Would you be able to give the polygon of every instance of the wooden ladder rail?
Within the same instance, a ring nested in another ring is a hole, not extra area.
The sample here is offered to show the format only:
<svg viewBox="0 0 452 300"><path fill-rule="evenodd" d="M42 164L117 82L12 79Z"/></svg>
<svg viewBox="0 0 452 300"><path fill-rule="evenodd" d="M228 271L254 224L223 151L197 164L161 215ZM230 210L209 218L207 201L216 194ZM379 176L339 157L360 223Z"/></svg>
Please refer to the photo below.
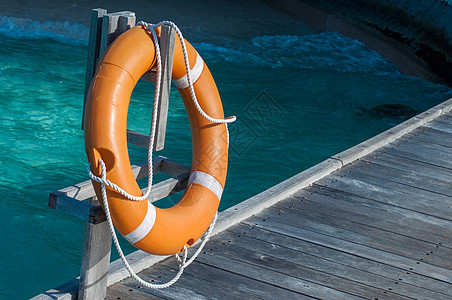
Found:
<svg viewBox="0 0 452 300"><path fill-rule="evenodd" d="M104 299L106 295L111 251L111 235L106 221L106 217L96 197L91 181L88 180L49 194L49 207L77 217L85 222L85 232L81 270L78 292L78 299ZM128 11L109 13L104 9L93 9L91 15L89 43L85 85L82 124L83 130L84 113L86 100L90 83L95 74L96 67L103 54L116 37L135 25L136 21L135 13ZM161 31L160 44L162 63L162 70L161 93L159 103L154 151L163 150L164 145L170 89L175 35L175 31L167 26L163 26ZM153 185L151 194L148 200L152 202L161 199L186 188L191 167L170 160L161 156L153 158L153 173L163 172L173 177ZM128 130L127 135L128 143L147 148L149 136L144 134ZM147 162L131 166L136 179L147 177L148 169ZM155 70L151 70L142 76L142 80L154 81L155 75Z"/></svg>

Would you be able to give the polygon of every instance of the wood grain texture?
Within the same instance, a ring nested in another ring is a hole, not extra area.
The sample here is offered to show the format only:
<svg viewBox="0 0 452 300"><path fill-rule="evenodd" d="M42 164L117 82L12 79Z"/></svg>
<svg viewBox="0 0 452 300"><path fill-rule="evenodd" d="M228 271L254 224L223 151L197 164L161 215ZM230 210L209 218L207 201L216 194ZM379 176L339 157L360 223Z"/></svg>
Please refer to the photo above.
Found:
<svg viewBox="0 0 452 300"><path fill-rule="evenodd" d="M346 252L334 249L330 247L307 241L286 235L278 234L274 234L262 228L243 224L239 224L227 230L243 237L245 235L253 239L251 245L257 241L264 241L272 245L288 248L307 255L330 262L334 265L338 263L352 268L370 273L369 276L375 275L387 278L393 282L402 281L429 291L452 296L450 288L450 284L436 280L399 268L389 265L384 262L380 262L362 257Z"/></svg>
<svg viewBox="0 0 452 300"><path fill-rule="evenodd" d="M304 209L311 208L329 215L372 226L390 232L409 236L423 241L436 243L444 238L451 233L448 226L443 227L434 225L430 223L407 216L403 213L399 213L392 211L391 207L381 207L376 205L364 198L356 197L339 193L328 189L323 189L315 186L302 191L293 196L300 201L304 201ZM447 247L451 248L452 244Z"/></svg>
<svg viewBox="0 0 452 300"><path fill-rule="evenodd" d="M89 35L88 52L87 62L86 66L85 83L84 95L81 127L83 131L84 126L84 122L85 106L88 92L91 81L94 76L99 55L100 44L100 40L102 29L102 25L103 15L107 13L107 10L99 8L91 10L90 27Z"/></svg>
<svg viewBox="0 0 452 300"><path fill-rule="evenodd" d="M164 25L161 30L160 42L161 56L162 79L160 83L160 95L158 105L158 112L156 124L154 151L159 151L163 150L164 146L169 103L169 98L171 85L173 58L176 34L174 29L168 26Z"/></svg>
<svg viewBox="0 0 452 300"><path fill-rule="evenodd" d="M78 299L101 299L105 298L107 290L108 275L110 259L112 237L107 222L96 224L85 222L85 232L83 252L80 276L80 282L78 295ZM91 200L91 205L99 205L99 202L95 200Z"/></svg>
<svg viewBox="0 0 452 300"><path fill-rule="evenodd" d="M450 260L452 253L452 248L443 247L442 251L438 251L435 247L442 239L438 237L435 242L429 242L423 241L413 238L406 233L402 234L394 233L368 224L351 221L345 216L339 216L332 211L329 215L323 211L317 210L317 206L312 206L296 203L296 205L284 206L280 208L285 210L279 214L273 214L272 219L282 223L299 226L303 228L344 240L352 242L417 260L421 260L427 263L441 267L452 269L452 264Z"/></svg>
<svg viewBox="0 0 452 300"><path fill-rule="evenodd" d="M400 268L417 270L415 272L419 274L449 283L452 283L452 270L426 264L420 262L414 259L408 258L381 250L377 249L357 243L345 240L332 236L290 225L281 223L270 219L266 221L255 219L246 222L248 225L260 227L276 234L283 234L300 239L325 246L369 259L374 260Z"/></svg>

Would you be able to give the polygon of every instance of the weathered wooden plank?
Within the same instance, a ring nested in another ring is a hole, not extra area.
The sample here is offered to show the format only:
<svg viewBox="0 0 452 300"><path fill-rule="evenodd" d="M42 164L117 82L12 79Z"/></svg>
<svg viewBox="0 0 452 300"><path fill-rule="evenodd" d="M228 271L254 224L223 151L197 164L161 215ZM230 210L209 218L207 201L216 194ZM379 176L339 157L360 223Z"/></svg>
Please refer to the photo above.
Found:
<svg viewBox="0 0 452 300"><path fill-rule="evenodd" d="M78 295L79 279L80 278L76 278L53 289L51 289L41 294L37 295L32 298L29 299L31 300L76 300Z"/></svg>
<svg viewBox="0 0 452 300"><path fill-rule="evenodd" d="M397 289L396 293L400 295L422 299L430 300L433 295L437 297L452 299L446 295L429 291L424 288L414 286L406 283L401 280L392 280L388 278L362 270L351 267L336 261L327 260L316 256L291 249L282 244L282 245L272 243L254 238L245 234L235 234L227 232L218 236L218 239L228 240L223 244L216 243L210 246L215 254L218 251L224 252L222 248L226 248L238 256L242 257L241 253L251 253L256 252L260 259L264 258L263 264L267 267L267 261L271 261L277 264L278 260L285 261L325 273L341 278L337 281L333 279L333 287L341 286L341 290L351 293L357 289L358 294L371 298L378 297L384 291L388 291L388 288L392 288L393 292ZM399 296L388 292L384 295L395 299ZM350 283L351 287L344 286L340 281L346 279L345 283ZM299 272L305 274L311 281L313 277L309 273ZM286 268L282 268L284 273ZM279 265L284 266L284 264Z"/></svg>
<svg viewBox="0 0 452 300"><path fill-rule="evenodd" d="M440 131L448 133L452 133L452 127L449 122L445 122L444 123L445 119L440 119L442 120L436 120L433 122L427 123L422 126L429 128L433 128Z"/></svg>
<svg viewBox="0 0 452 300"><path fill-rule="evenodd" d="M413 172L402 170L394 166L383 166L372 162L358 161L353 164L353 173L362 174L375 177L375 181L382 179L419 189L452 197L452 192L450 188L451 183L443 180L437 177L428 177L423 175L421 170L418 172Z"/></svg>
<svg viewBox="0 0 452 300"><path fill-rule="evenodd" d="M227 257L243 267L242 274L246 274L249 265L257 266L287 275L295 279L299 279L309 281L329 288L360 297L369 298L373 298L384 295L383 290L352 280L347 279L342 276L335 276L328 272L319 271L317 267L315 268L306 267L306 262L299 264L305 258L287 248L278 248L275 244L270 253L263 251L258 243L244 248L233 242L239 238L226 234L223 240L223 234L217 238L224 241L224 245L219 245L216 243L207 251L216 257ZM290 255L281 259L278 255L280 251ZM394 299L408 299L395 294L390 296ZM343 267L341 271L346 272L347 267ZM233 246L228 246L233 243Z"/></svg>
<svg viewBox="0 0 452 300"><path fill-rule="evenodd" d="M452 118L450 114L446 114L444 115L443 115L438 118L437 118L431 122L428 123L439 123L452 124Z"/></svg>
<svg viewBox="0 0 452 300"><path fill-rule="evenodd" d="M124 11L116 13L120 15L119 20L117 32L119 33L119 35L123 33L136 25L136 17L134 12L126 11Z"/></svg>
<svg viewBox="0 0 452 300"><path fill-rule="evenodd" d="M452 264L448 261L447 257L443 257L438 254L430 254L429 252L435 250L436 243L429 243L413 239L407 236L396 234L363 224L349 221L349 220L311 210L302 211L302 207L297 209L298 203L295 205L274 207L273 213L269 215L264 213L256 216L263 219L271 218L282 223L301 228L366 246L396 254L417 260L424 260L427 252L431 263L435 265L450 268ZM304 203L299 204L304 206Z"/></svg>
<svg viewBox="0 0 452 300"><path fill-rule="evenodd" d="M80 201L88 199L96 195L92 186L91 180L88 180L69 187L50 193L49 200L49 207L54 208L55 204L58 200L58 196L62 194ZM143 178L147 176L148 170L147 162L143 162L139 164L132 165L132 171L134 175L137 180ZM162 161L166 159L165 157L159 156L153 158L153 172L154 174L161 171L161 167Z"/></svg>
<svg viewBox="0 0 452 300"><path fill-rule="evenodd" d="M422 119L426 121L423 123L425 123L429 122L446 117L447 118L448 117L448 113L452 110L452 103L451 99L449 99L415 116L414 118L418 119Z"/></svg>
<svg viewBox="0 0 452 300"><path fill-rule="evenodd" d="M233 258L222 255L222 253L213 253L207 250L206 253L197 258L198 262L242 275L267 283L299 293L318 298L351 299L363 299L363 298L315 283L314 282L298 278L261 266L250 263L244 263Z"/></svg>
<svg viewBox="0 0 452 300"><path fill-rule="evenodd" d="M300 228L269 219L265 221L255 218L243 222L254 227L259 227L278 234L286 235L342 251L396 267L404 269L408 269L412 272L446 282L447 283L452 283L452 271L450 270L427 264L408 258L362 245L340 239Z"/></svg>
<svg viewBox="0 0 452 300"><path fill-rule="evenodd" d="M391 190L394 198L397 194L402 198L407 199L408 196L413 203L415 198L416 204L426 205L432 207L436 207L440 209L445 209L446 211L452 208L447 206L452 205L452 197L441 193L402 183L398 183L393 177L380 175L379 177L375 176L372 172L365 172L363 168L353 167L356 165L354 164L334 174L335 178L340 177L340 178L364 182L371 184L378 190ZM399 175L394 170L395 176ZM387 173L391 172L390 168Z"/></svg>
<svg viewBox="0 0 452 300"><path fill-rule="evenodd" d="M100 42L99 59L102 57L107 48L113 41L117 37L128 29L135 25L136 19L134 12L126 11L104 14L102 24L102 30Z"/></svg>
<svg viewBox="0 0 452 300"><path fill-rule="evenodd" d="M424 230L437 230L437 235L448 235L450 225L450 221L423 213L424 212L418 212L408 209L383 202L377 201L371 198L362 197L351 193L330 187L314 184L311 188L315 188L315 192L323 195L327 195L334 199L333 201L339 202L343 199L342 203L355 205L355 209L359 209L359 206L369 207L369 209L374 209L383 210L389 217L392 213L396 221L402 218L406 218L405 221L414 220L415 224L419 222L426 224Z"/></svg>
<svg viewBox="0 0 452 300"><path fill-rule="evenodd" d="M441 157L435 158L436 157L432 157L431 153L430 155L424 151L420 153L413 153L412 151L400 148L392 148L390 154L394 156L405 158L433 165L439 167L445 168L450 170L452 167L450 164Z"/></svg>
<svg viewBox="0 0 452 300"><path fill-rule="evenodd" d="M183 276L185 280L173 285L173 289L189 289L194 292L203 295L208 299L223 299L226 294L228 299L264 299L260 296L265 294L258 289L265 289L273 291L273 298L279 292L287 297L297 299L313 299L308 297L282 289L273 287L255 280L206 265L200 263L196 261L186 268ZM150 274L151 278L156 278L156 274L163 274L162 278L157 280L162 281L169 280L175 273L170 270L177 271L174 269L177 264L176 260L172 257L159 264L159 269L151 272L148 270L144 271L143 274ZM165 297L171 297L165 289L154 294Z"/></svg>
<svg viewBox="0 0 452 300"><path fill-rule="evenodd" d="M126 288L122 286L118 285L119 286L113 285L108 288L107 293L105 300L131 299L136 300L160 300L163 298L155 296L154 296L142 290L136 285L130 288Z"/></svg>
<svg viewBox="0 0 452 300"><path fill-rule="evenodd" d="M243 292L231 286L222 286L221 288L215 283L207 282L200 277L189 273L185 271L183 276L173 285L167 289L153 289L142 286L131 278L125 280L110 287L113 291L112 296L115 296L115 291L128 291L128 295L126 299L146 299L146 294L165 299L222 299L224 295L228 295L228 299L244 299L250 297L250 299L259 299L251 295L247 295ZM145 270L138 275L146 280L155 283L163 283L169 281L176 274L177 268L177 262L172 258L166 260L151 270ZM135 297L136 293L143 294L143 298ZM193 263L194 269L199 263ZM207 272L213 269L208 267ZM169 260L171 263L165 263Z"/></svg>
<svg viewBox="0 0 452 300"><path fill-rule="evenodd" d="M100 206L94 206L86 202L69 197L63 194L53 193L57 198L56 202L54 202L52 208L67 213L92 224L98 224L106 221L106 217L105 214ZM175 178L171 178L152 185L152 189L148 199L150 202L154 202L185 189L187 184L190 173L186 173L180 175ZM142 188L142 192L145 194L146 188Z"/></svg>
<svg viewBox="0 0 452 300"><path fill-rule="evenodd" d="M54 208L54 205L51 203L56 203L58 200L58 196L62 194L68 197L74 198L75 200L82 201L90 198L95 196L95 192L90 179L85 181L74 185L49 194L49 207Z"/></svg>
<svg viewBox="0 0 452 300"><path fill-rule="evenodd" d="M320 180L315 184L332 188L339 190L362 197L368 198L380 202L432 216L449 220L451 219L451 214L447 211L451 209L447 207L447 204L439 203L438 198L442 199L447 197L438 194L430 195L434 198L428 198L427 191L417 194L409 191L407 187L400 190L400 184L391 183L385 182L385 185L372 181L370 181L361 174L357 175L349 174L349 176L343 176L345 169L343 173L331 175L327 178ZM440 207L445 210L439 210ZM433 201L435 205L431 205Z"/></svg>
<svg viewBox="0 0 452 300"><path fill-rule="evenodd" d="M166 259L169 256L163 256L153 255L145 252L141 250L138 250L133 252L126 256L127 259L133 270L138 273L148 268L152 267L158 263ZM110 263L109 269L109 273L107 286L110 286L130 276L121 259L118 259Z"/></svg>
<svg viewBox="0 0 452 300"><path fill-rule="evenodd" d="M144 134L136 132L131 130L127 130L127 143L129 143L133 145L145 148L148 148L149 142L149 135Z"/></svg>
<svg viewBox="0 0 452 300"><path fill-rule="evenodd" d="M224 295L228 295L228 299L263 299L248 293L227 281L225 281L237 276L236 282L243 280L250 285L248 290L254 290L253 285L258 282L251 279L233 274L208 266L203 265L197 262L193 262L184 272L184 274L171 288L158 290L145 287L130 278L115 284L109 288L113 290L112 295L115 295L115 291L126 290L130 290L135 293L135 291L168 299L222 299ZM163 283L168 281L174 277L178 265L173 255L151 269L147 269L139 273L140 277L153 283ZM128 299L132 297L132 293L129 293ZM261 288L265 285L257 285ZM212 277L218 279L213 281ZM294 292L289 294L293 296ZM307 299L300 297L298 299ZM279 291L271 287L275 291ZM242 281L241 285L245 284Z"/></svg>
<svg viewBox="0 0 452 300"><path fill-rule="evenodd" d="M105 216L100 208L83 201L95 197L95 193L90 180L71 186L49 194L49 207L69 214L94 224L97 224L105 221ZM147 176L147 163L144 163L132 166L132 170L137 179ZM177 182L165 182L172 187L168 192L176 192L180 187L184 186L185 178L181 176L181 177L174 180ZM159 172L162 162L165 158L160 156L153 159L154 173ZM159 196L165 197L169 195L165 193L164 184L160 184L157 188L154 196L155 200Z"/></svg>
<svg viewBox="0 0 452 300"><path fill-rule="evenodd" d="M80 219L84 221L89 221L90 217L90 213L94 206L88 203L79 201L73 198L67 196L63 194L54 193L50 196L54 196L55 201L49 202L49 207L56 210L69 214Z"/></svg>
<svg viewBox="0 0 452 300"><path fill-rule="evenodd" d="M194 290L189 287L191 282L187 279L193 279L188 276L189 278L182 276L177 283L170 288L161 290L155 290L142 286L131 278L128 278L121 282L109 287L109 291L110 299L116 299L116 293L120 292L125 295L125 299L136 299L138 300L143 299L148 299L147 297L158 299L201 299L206 300L206 296ZM148 276L144 273L140 273L140 277L147 281L155 280L155 282L166 282L171 278L167 278L168 273L174 276L175 272L170 272L170 269L160 264L153 267L153 271L157 274L162 274L161 279L156 279L156 276ZM197 284L203 286L198 280Z"/></svg>
<svg viewBox="0 0 452 300"><path fill-rule="evenodd" d="M403 214L392 211L390 207L383 209L380 207L375 207L365 199L354 200L353 196L342 194L338 195L332 191L326 190L320 190L317 186L302 190L293 196L308 205L308 208L314 206L317 211L322 211L328 214L332 214L356 222L363 224L368 224L387 231L410 236L414 238L428 242L435 243L442 241L446 237L452 234L451 226L441 227L432 225L432 224L408 217Z"/></svg>
<svg viewBox="0 0 452 300"><path fill-rule="evenodd" d="M283 223L331 236L345 240L403 256L446 268L452 269L452 264L449 258L452 254L452 249L448 248L444 248L441 252L435 247L437 243L426 242L411 238L410 236L397 234L364 224L350 221L333 214L328 214L311 209L304 202L293 205L276 205L272 214L268 215L264 213L256 217L262 217L266 216ZM439 237L436 241L442 241Z"/></svg>
<svg viewBox="0 0 452 300"><path fill-rule="evenodd" d="M408 158L443 167L452 168L452 152L449 147L445 147L440 145L433 145L417 143L412 143L409 141L401 139L399 143L395 144L391 144L386 146L387 148L392 149L390 154ZM435 153L435 155L431 154Z"/></svg>
<svg viewBox="0 0 452 300"><path fill-rule="evenodd" d="M298 190L302 187L307 186L317 179L322 177L337 169L342 165L338 160L330 160L322 163L297 175L266 191L252 198L251 201L243 202L237 206L222 212L219 217L214 233L221 231L230 226L236 221L242 220L265 208L291 194ZM165 257L149 255L141 251L136 251L126 257L133 263L133 268L138 272L151 266L164 259ZM108 285L111 285L127 277L129 273L124 268L121 261L118 260L110 264L110 270L109 274ZM271 197L270 201L265 201L265 197ZM229 217L233 216L233 220ZM171 171L167 170L168 174Z"/></svg>
<svg viewBox="0 0 452 300"><path fill-rule="evenodd" d="M161 65L162 79L160 85L160 95L158 105L158 111L156 125L154 151L161 151L164 147L167 120L171 82L173 59L175 40L176 33L170 26L162 26L160 38L161 60Z"/></svg>
<svg viewBox="0 0 452 300"><path fill-rule="evenodd" d="M99 55L100 44L100 40L102 28L102 23L103 15L107 13L107 10L99 8L91 10L90 27L88 49L88 54L86 67L85 82L84 98L83 105L81 127L83 131L84 126L84 122L85 106L88 92L91 81L95 73L96 69L97 62Z"/></svg>
<svg viewBox="0 0 452 300"><path fill-rule="evenodd" d="M97 60L99 56L100 43L100 39L102 30L102 23L103 15L107 14L107 9L97 8L91 10L90 25L89 39L88 46L88 53L86 69L85 84L85 100L91 80L95 74L96 68Z"/></svg>
<svg viewBox="0 0 452 300"><path fill-rule="evenodd" d="M85 232L80 281L78 296L78 299L104 299L106 295L108 278L109 265L110 261L111 245L112 238L108 224L104 222L100 224L93 224L89 222L85 222ZM89 201L91 205L99 205L99 202L93 199Z"/></svg>
<svg viewBox="0 0 452 300"><path fill-rule="evenodd" d="M105 216L100 206L94 206L81 200L90 199L96 196L90 180L78 184L52 193L49 195L49 207L69 214L94 224L102 223L106 220ZM152 202L159 200L185 189L190 173L190 167L171 161L159 156L153 159L154 165L153 174L162 171L175 177L163 181L153 185L148 200ZM132 169L137 179L147 176L147 163L143 163L139 165L132 166ZM145 192L146 188L141 191ZM67 196L71 195L74 197Z"/></svg>
<svg viewBox="0 0 452 300"><path fill-rule="evenodd" d="M440 145L451 148L452 146L452 132L447 132L439 130L433 127L429 127L423 126L416 130L419 132L416 136L411 139L414 142L425 142L427 143ZM451 128L452 130L452 126L451 124Z"/></svg>
<svg viewBox="0 0 452 300"><path fill-rule="evenodd" d="M390 265L361 257L325 246L313 243L282 234L274 234L264 229L244 224L238 224L229 228L228 231L241 236L250 236L253 240L259 240L267 242L273 245L278 245L325 260L329 262L343 264L347 266L373 274L387 278L393 282L400 281L422 288L428 291L434 291L446 295L452 296L452 291L450 288L450 284L427 277L411 272L411 270L398 268Z"/></svg>
<svg viewBox="0 0 452 300"><path fill-rule="evenodd" d="M310 195L308 196L300 197L298 201L303 201L303 204L301 205L295 201L295 205L287 205L287 209L320 212L330 217L343 219L351 222L385 231L388 237L398 239L399 235L406 236L408 237L430 245L437 245L437 243L442 242L452 231L448 229L448 233L444 235L435 234L415 227L411 227L404 224L403 221L399 223L397 219L387 215L383 212L376 213L371 215L367 214L358 213L355 208L351 205L345 208L338 206L322 203L322 196L318 195ZM448 248L444 250L452 249L449 245L442 245ZM335 201L332 197L328 201Z"/></svg>
<svg viewBox="0 0 452 300"><path fill-rule="evenodd" d="M259 299L265 299L272 300L276 297L283 299L314 299L308 296L297 293L266 283L238 274L230 272L201 263L195 262L185 270L184 274L190 274L204 280L207 286L216 286L224 295L231 287L244 293L243 299L247 299L251 297Z"/></svg>
<svg viewBox="0 0 452 300"><path fill-rule="evenodd" d="M364 157L359 160L367 162L374 164L377 164L382 166L396 168L402 171L417 174L426 177L430 179L434 179L442 183L445 182L452 183L452 177L450 176L451 170L446 168L441 167L399 156L395 156L391 154L392 151L387 149L386 151L378 151L369 156Z"/></svg>

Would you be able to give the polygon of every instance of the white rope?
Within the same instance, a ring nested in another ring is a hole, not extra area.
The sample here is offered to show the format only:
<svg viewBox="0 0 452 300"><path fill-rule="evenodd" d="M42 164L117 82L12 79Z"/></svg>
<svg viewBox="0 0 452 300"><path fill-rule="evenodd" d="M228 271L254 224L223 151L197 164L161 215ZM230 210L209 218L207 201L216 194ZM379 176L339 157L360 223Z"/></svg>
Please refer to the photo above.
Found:
<svg viewBox="0 0 452 300"><path fill-rule="evenodd" d="M157 60L157 73L154 92L154 98L153 111L148 149L148 185L145 193L141 196L135 196L130 194L117 185L106 178L106 167L104 161L99 158L99 163L101 167L101 176L99 177L92 173L90 163L88 166L88 174L91 179L101 184L102 197L104 208L112 238L119 255L130 275L141 284L146 287L154 289L161 289L166 288L174 284L180 277L183 273L184 269L193 262L200 253L210 237L216 222L218 213L216 213L214 218L205 234L200 246L191 258L187 262L188 250L184 244L184 255L182 259L176 254L179 265L179 270L175 277L166 283L162 284L157 284L148 282L140 278L133 270L129 264L123 253L116 234L109 209L106 190L107 186L115 190L128 199L135 201L141 201L147 199L151 192L153 177L152 152L154 145L158 105L160 95L161 71L161 60L160 49L155 28L164 25L171 26L176 32L181 42L183 51L188 83L190 88L190 93L195 106L202 116L213 123L224 123L226 127L228 147L229 145L229 134L227 124L235 121L237 117L233 116L226 119L216 119L211 117L204 112L198 103L191 80L190 67L188 59L188 55L182 34L177 26L172 22L168 21L164 21L157 24L149 24L141 21L138 24L144 25L152 34L153 36Z"/></svg>
<svg viewBox="0 0 452 300"><path fill-rule="evenodd" d="M127 260L123 252L118 240L114 227L109 209L106 191L106 187L110 181L106 179L106 167L104 161L99 158L99 163L101 167L101 177L95 176L89 168L89 172L90 178L101 183L102 199L107 220L108 225L113 239L114 244L123 263L131 276L143 286L154 289L161 289L166 288L176 283L183 273L185 268L189 266L197 257L201 252L205 245L209 240L217 219L218 214L216 213L213 220L205 234L204 238L197 250L187 262L188 250L184 244L184 257L181 259L178 254L175 255L179 264L179 272L169 281L162 284L157 284L148 282L139 277L133 270Z"/></svg>
<svg viewBox="0 0 452 300"><path fill-rule="evenodd" d="M236 121L236 117L232 116L225 119L217 119L210 116L206 113L204 111L199 104L197 98L195 94L191 77L190 67L189 62L188 53L186 47L185 41L183 37L182 33L175 23L168 21L162 21L158 23L154 24L150 24L143 21L139 21L137 25L142 25L149 30L156 28L160 26L165 25L172 27L175 31L181 43L182 48L184 56L184 60L187 74L187 81L189 86L191 97L195 106L199 112L204 118L213 123L231 123Z"/></svg>

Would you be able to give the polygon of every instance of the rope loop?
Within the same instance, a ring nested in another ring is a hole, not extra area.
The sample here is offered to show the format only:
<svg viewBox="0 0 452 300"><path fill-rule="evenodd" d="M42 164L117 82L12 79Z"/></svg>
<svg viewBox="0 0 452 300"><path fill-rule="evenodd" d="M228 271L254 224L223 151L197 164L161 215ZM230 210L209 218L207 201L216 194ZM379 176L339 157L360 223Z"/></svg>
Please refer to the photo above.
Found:
<svg viewBox="0 0 452 300"><path fill-rule="evenodd" d="M199 113L206 119L211 122L216 124L225 123L231 123L236 121L236 116L231 116L227 118L223 119L217 119L210 116L203 110L199 104L196 96L194 91L193 84L191 77L190 66L188 56L188 50L187 52L185 41L183 37L182 33L175 23L171 21L162 21L155 24L147 23L143 21L139 21L137 25L143 25L147 30L152 31L159 26L166 25L174 29L180 41L182 48L184 56L185 68L186 68L187 80L189 87L192 100Z"/></svg>

